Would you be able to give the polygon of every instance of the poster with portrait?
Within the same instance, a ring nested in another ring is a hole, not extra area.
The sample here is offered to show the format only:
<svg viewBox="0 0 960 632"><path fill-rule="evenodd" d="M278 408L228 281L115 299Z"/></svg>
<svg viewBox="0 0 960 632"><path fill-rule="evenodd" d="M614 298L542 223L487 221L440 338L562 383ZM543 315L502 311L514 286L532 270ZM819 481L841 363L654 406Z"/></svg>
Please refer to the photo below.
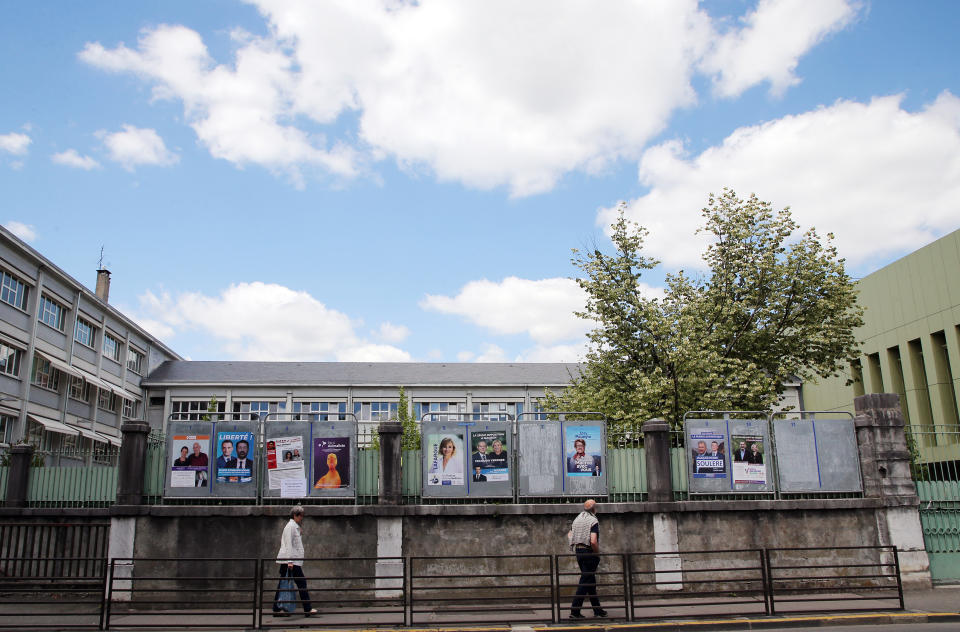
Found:
<svg viewBox="0 0 960 632"><path fill-rule="evenodd" d="M509 480L509 456L506 448L507 442L505 430L483 430L470 433L471 452L470 461L472 482L492 482Z"/></svg>
<svg viewBox="0 0 960 632"><path fill-rule="evenodd" d="M283 480L305 480L305 454L303 438L299 435L289 437L282 437L268 438L266 442L266 453L269 490L281 490Z"/></svg>
<svg viewBox="0 0 960 632"><path fill-rule="evenodd" d="M313 439L313 489L317 490L346 488L350 483L350 437L323 437Z"/></svg>
<svg viewBox="0 0 960 632"><path fill-rule="evenodd" d="M208 487L209 453L210 435L172 435L171 440L171 451L172 459L170 483L170 487L188 488L193 487Z"/></svg>
<svg viewBox="0 0 960 632"><path fill-rule="evenodd" d="M464 478L463 435L461 430L450 430L442 433L431 433L426 436L427 448L427 453L426 457L428 465L427 476L427 486L464 486Z"/></svg>
<svg viewBox="0 0 960 632"><path fill-rule="evenodd" d="M691 449L691 459L694 478L709 478L722 479L726 478L725 435L717 430L706 428L691 429L689 436Z"/></svg>
<svg viewBox="0 0 960 632"><path fill-rule="evenodd" d="M581 425L566 427L564 443L565 453L565 473L567 477L596 476L603 476L603 426Z"/></svg>
<svg viewBox="0 0 960 632"><path fill-rule="evenodd" d="M218 432L216 444L216 477L218 483L247 483L252 482L254 463L253 451L254 441L254 434L250 432L232 431L234 432Z"/></svg>
<svg viewBox="0 0 960 632"><path fill-rule="evenodd" d="M762 435L731 434L732 456L732 475L734 484L754 484L765 485L767 481L767 472L764 460L764 444Z"/></svg>

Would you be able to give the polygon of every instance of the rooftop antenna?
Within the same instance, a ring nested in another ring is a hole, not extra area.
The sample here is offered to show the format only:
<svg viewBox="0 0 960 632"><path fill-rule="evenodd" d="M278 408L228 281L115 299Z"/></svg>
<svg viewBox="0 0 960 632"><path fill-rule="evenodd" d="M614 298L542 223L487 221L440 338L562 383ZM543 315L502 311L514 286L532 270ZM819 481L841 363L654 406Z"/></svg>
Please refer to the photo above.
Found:
<svg viewBox="0 0 960 632"><path fill-rule="evenodd" d="M99 260L98 263L98 269L103 269L103 262L104 246L102 245L101 247Z"/></svg>

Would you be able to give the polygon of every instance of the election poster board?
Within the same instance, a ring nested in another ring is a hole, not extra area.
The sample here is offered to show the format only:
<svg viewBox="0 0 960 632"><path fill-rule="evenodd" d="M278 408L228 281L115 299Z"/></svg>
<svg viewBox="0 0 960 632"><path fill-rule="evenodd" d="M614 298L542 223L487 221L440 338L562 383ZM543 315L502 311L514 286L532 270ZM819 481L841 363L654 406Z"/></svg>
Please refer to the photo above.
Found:
<svg viewBox="0 0 960 632"><path fill-rule="evenodd" d="M166 497L195 497L210 496L212 488L210 480L213 428L213 422L194 422L172 421L168 423L165 468L166 473L164 491Z"/></svg>
<svg viewBox="0 0 960 632"><path fill-rule="evenodd" d="M466 423L444 422L423 422L421 431L422 443L422 451L423 497L433 497L467 496L467 479L466 470L469 457L466 428Z"/></svg>
<svg viewBox="0 0 960 632"><path fill-rule="evenodd" d="M518 422L518 449L517 470L518 492L519 497L545 497L562 496L564 487L564 469L562 428L560 422L551 420L537 420L521 418Z"/></svg>
<svg viewBox="0 0 960 632"><path fill-rule="evenodd" d="M690 494L757 493L769 493L775 491L775 486L772 467L769 462L769 450L770 442L768 421L764 418L748 419L725 419L689 419L685 421L686 446L688 463L687 470Z"/></svg>
<svg viewBox="0 0 960 632"><path fill-rule="evenodd" d="M561 421L563 433L563 494L576 496L587 495L606 495L607 491L606 430L605 423L601 420L593 421Z"/></svg>
<svg viewBox="0 0 960 632"><path fill-rule="evenodd" d="M774 419L773 427L780 491L788 493L821 492L859 492L863 490L859 458L853 419L848 417L832 418Z"/></svg>
<svg viewBox="0 0 960 632"><path fill-rule="evenodd" d="M281 420L275 420L268 417L264 424L264 469L265 483L262 487L262 496L267 497L286 497L295 498L308 496L308 469L310 461L310 443L311 429L310 422ZM288 491L284 493L285 486Z"/></svg>
<svg viewBox="0 0 960 632"><path fill-rule="evenodd" d="M479 421L467 427L469 432L470 469L466 478L467 495L474 497L512 497L514 473L512 437L512 422Z"/></svg>
<svg viewBox="0 0 960 632"><path fill-rule="evenodd" d="M356 497L356 487L357 425L355 421L311 421L311 433L309 447L310 462L307 470L310 474L309 496L314 497Z"/></svg>
<svg viewBox="0 0 960 632"><path fill-rule="evenodd" d="M256 498L259 468L257 449L259 437L259 421L228 421L226 422L214 422L212 456L215 460L212 464L211 482L213 487L213 495L222 497L241 498Z"/></svg>

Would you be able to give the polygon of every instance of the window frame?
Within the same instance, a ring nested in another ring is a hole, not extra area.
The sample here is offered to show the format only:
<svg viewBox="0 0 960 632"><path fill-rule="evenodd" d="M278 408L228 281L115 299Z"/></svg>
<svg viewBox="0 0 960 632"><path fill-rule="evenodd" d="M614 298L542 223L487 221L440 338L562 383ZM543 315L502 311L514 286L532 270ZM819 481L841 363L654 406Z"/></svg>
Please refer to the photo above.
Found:
<svg viewBox="0 0 960 632"><path fill-rule="evenodd" d="M139 408L140 400L136 399L129 399L123 396L122 400L121 413L121 417L128 419L136 419L139 414Z"/></svg>
<svg viewBox="0 0 960 632"><path fill-rule="evenodd" d="M60 378L61 372L49 361L35 353L31 374L31 385L39 388L57 393L59 392ZM43 367L47 367L45 371Z"/></svg>
<svg viewBox="0 0 960 632"><path fill-rule="evenodd" d="M98 388L97 403L97 408L104 411L117 413L116 395L113 391L101 388ZM106 393L107 398L103 399Z"/></svg>
<svg viewBox="0 0 960 632"><path fill-rule="evenodd" d="M32 286L28 285L22 278L0 267L0 301L1 301L23 312L27 312L29 291ZM9 287L15 283L20 287ZM8 299L13 295L13 301ZM21 304L17 304L18 299Z"/></svg>
<svg viewBox="0 0 960 632"><path fill-rule="evenodd" d="M115 362L120 363L121 349L122 344L119 338L116 337L109 332L105 330L102 335L103 342L102 343L102 356ZM112 354L108 353L107 348L108 341L116 345L115 348L115 353Z"/></svg>
<svg viewBox="0 0 960 632"><path fill-rule="evenodd" d="M0 339L0 373L16 379L20 379L20 371L22 363L23 350L8 344ZM12 355L13 359L13 370L8 370L11 364L9 360Z"/></svg>
<svg viewBox="0 0 960 632"><path fill-rule="evenodd" d="M132 346L128 346L126 364L127 369L138 375L143 376L142 367L146 354L136 349ZM135 356L136 358L135 366L131 366L131 356Z"/></svg>
<svg viewBox="0 0 960 632"><path fill-rule="evenodd" d="M85 347L96 350L96 333L98 328L91 322L84 318L78 316L76 320L74 335L74 340ZM89 330L89 342L81 339L78 333L79 328L82 326Z"/></svg>
<svg viewBox="0 0 960 632"><path fill-rule="evenodd" d="M37 319L42 323L62 333L64 332L67 308L58 301L46 293L42 293L38 307ZM48 317L57 322L55 324L49 321Z"/></svg>
<svg viewBox="0 0 960 632"><path fill-rule="evenodd" d="M90 404L90 392L91 384L81 377L74 376L70 376L70 380L68 388L68 397L76 401ZM75 385L79 382L80 386L81 396L78 396L75 392Z"/></svg>

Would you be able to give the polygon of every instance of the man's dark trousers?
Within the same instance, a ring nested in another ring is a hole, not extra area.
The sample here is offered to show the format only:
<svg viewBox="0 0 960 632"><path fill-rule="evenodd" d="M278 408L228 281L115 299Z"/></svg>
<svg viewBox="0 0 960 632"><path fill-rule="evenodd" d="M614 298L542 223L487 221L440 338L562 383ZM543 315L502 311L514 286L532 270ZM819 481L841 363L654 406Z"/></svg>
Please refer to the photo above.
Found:
<svg viewBox="0 0 960 632"><path fill-rule="evenodd" d="M576 551L577 562L581 572L575 598L572 603L571 614L576 615L580 613L585 596L590 595L590 601L595 613L601 610L600 602L597 596L596 579L596 573L600 560L599 555L595 554L591 548L583 547L578 547Z"/></svg>

